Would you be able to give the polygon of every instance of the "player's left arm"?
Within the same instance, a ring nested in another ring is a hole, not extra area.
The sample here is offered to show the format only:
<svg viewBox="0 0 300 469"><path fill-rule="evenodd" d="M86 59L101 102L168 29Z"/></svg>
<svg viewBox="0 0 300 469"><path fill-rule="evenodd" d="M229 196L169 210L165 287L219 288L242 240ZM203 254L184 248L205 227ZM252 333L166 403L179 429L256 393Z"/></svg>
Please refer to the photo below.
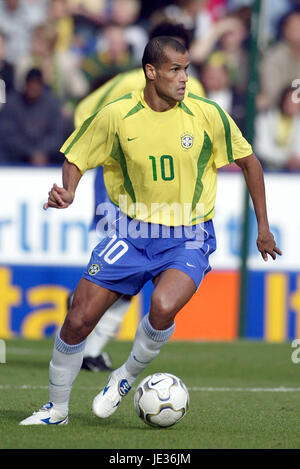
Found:
<svg viewBox="0 0 300 469"><path fill-rule="evenodd" d="M260 163L253 152L251 155L243 158L236 159L235 163L241 168L254 206L258 227L257 247L266 262L269 254L275 261L277 255L282 255L281 251L277 246L273 235L270 230L267 213L265 190L263 171Z"/></svg>

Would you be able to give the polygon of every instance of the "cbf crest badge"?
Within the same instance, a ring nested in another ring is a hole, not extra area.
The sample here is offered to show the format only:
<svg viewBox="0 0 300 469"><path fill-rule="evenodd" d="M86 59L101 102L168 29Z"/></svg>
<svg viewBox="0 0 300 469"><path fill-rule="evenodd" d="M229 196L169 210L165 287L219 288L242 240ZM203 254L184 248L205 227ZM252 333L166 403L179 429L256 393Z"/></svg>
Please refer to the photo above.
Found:
<svg viewBox="0 0 300 469"><path fill-rule="evenodd" d="M181 146L185 149L190 149L193 145L193 143L194 137L190 134L185 133L181 138Z"/></svg>
<svg viewBox="0 0 300 469"><path fill-rule="evenodd" d="M100 268L98 264L93 264L89 267L88 272L91 275L95 275L99 272Z"/></svg>

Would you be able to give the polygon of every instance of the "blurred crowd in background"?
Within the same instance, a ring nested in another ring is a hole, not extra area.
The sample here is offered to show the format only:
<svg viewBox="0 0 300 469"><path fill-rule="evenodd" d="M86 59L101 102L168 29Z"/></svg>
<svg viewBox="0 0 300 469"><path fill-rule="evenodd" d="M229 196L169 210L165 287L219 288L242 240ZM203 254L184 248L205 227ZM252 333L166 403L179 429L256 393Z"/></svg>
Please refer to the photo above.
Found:
<svg viewBox="0 0 300 469"><path fill-rule="evenodd" d="M142 55L151 30L162 22L182 23L189 32L191 40L191 65L189 73L200 80L208 98L217 102L232 116L242 131L245 130L247 114L247 96L249 84L250 34L251 0L75 0L0 0L0 72L2 104L0 102L0 163L7 165L28 164L38 166L62 163L63 156L58 149L74 128L73 118L76 105L86 96L118 73L140 67ZM300 1L276 0L262 0L259 39L258 91L256 99L256 112L254 149L265 169L276 171L299 171L300 165ZM6 89L6 100L3 91L3 81Z"/></svg>

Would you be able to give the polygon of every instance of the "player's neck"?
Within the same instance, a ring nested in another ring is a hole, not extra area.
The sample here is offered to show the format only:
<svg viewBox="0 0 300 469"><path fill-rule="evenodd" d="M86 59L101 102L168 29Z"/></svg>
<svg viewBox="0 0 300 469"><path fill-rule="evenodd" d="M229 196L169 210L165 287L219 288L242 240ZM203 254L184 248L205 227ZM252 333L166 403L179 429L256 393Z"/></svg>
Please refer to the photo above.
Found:
<svg viewBox="0 0 300 469"><path fill-rule="evenodd" d="M151 87L146 85L145 89L144 90L144 99L147 105L153 110L157 112L164 112L169 110L175 107L177 103L177 101L169 99L166 98L158 95L156 91Z"/></svg>

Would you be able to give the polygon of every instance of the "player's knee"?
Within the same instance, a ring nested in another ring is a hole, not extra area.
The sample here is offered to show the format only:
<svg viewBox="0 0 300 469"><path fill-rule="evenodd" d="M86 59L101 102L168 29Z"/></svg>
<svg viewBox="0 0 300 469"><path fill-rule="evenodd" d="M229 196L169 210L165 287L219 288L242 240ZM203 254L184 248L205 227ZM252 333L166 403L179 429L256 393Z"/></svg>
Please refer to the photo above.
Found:
<svg viewBox="0 0 300 469"><path fill-rule="evenodd" d="M93 322L83 317L74 316L76 317L69 316L68 318L67 316L65 323L69 331L73 333L77 332L81 334L79 335L84 335L85 331L90 329L93 325Z"/></svg>
<svg viewBox="0 0 300 469"><path fill-rule="evenodd" d="M174 320L174 311L175 307L173 303L172 299L160 294L158 295L154 293L151 300L150 317L150 321L153 327L158 330L166 329L172 325Z"/></svg>
<svg viewBox="0 0 300 469"><path fill-rule="evenodd" d="M66 317L63 325L61 331L61 338L68 343L77 343L83 341L87 337L94 327L94 321L86 309L79 307L74 301L69 312Z"/></svg>

